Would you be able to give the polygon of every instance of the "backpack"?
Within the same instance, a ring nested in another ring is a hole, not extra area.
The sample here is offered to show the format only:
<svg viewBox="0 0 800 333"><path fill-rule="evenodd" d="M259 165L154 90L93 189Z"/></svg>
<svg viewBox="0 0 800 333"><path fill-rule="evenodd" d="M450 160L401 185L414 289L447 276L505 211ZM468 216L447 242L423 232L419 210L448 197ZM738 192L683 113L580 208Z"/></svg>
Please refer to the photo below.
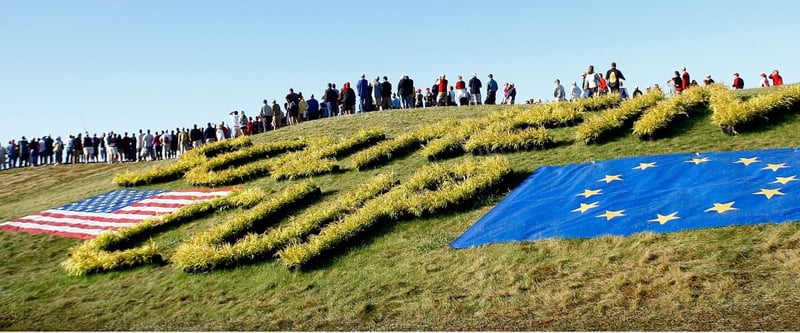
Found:
<svg viewBox="0 0 800 333"><path fill-rule="evenodd" d="M616 72L615 70L611 70L610 73L608 82L612 84L613 84L617 83L617 79Z"/></svg>

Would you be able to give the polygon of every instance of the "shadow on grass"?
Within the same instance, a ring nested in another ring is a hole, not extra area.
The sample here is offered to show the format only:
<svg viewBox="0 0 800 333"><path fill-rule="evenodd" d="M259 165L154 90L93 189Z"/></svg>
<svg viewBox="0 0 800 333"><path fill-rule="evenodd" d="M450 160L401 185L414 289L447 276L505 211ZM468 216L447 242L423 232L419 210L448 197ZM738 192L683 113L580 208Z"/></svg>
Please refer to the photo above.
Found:
<svg viewBox="0 0 800 333"><path fill-rule="evenodd" d="M770 131L780 126L785 123L795 121L800 117L800 106L795 106L790 109L781 109L771 112L765 116L757 118L747 123L740 125L735 128L739 133L747 132L748 133L761 133Z"/></svg>

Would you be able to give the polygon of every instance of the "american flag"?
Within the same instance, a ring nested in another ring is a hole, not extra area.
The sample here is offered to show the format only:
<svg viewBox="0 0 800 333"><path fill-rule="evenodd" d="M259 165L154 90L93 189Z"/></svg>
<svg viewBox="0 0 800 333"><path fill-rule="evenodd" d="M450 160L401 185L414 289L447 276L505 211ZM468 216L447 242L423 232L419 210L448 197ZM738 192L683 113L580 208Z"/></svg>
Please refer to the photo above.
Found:
<svg viewBox="0 0 800 333"><path fill-rule="evenodd" d="M200 189L171 191L165 190L126 190L113 191L63 206L9 221L0 224L0 230L17 231L36 233L43 233L72 238L89 239L107 230L114 230L135 225L143 220L175 211L181 207L197 202L209 200L230 193L231 189L224 189L208 190Z"/></svg>

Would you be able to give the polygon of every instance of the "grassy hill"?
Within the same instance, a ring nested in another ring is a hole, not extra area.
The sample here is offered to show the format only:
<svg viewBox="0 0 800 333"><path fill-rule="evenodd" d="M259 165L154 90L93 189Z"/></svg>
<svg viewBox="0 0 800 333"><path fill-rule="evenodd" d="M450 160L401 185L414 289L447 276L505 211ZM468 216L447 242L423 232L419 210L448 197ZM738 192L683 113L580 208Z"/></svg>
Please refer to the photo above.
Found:
<svg viewBox="0 0 800 333"><path fill-rule="evenodd" d="M502 193L482 197L473 206L433 217L380 224L310 268L293 271L270 259L210 273L188 274L170 265L144 267L77 277L67 275L59 265L79 240L14 232L0 232L0 328L7 330L800 330L800 267L800 223L708 229L658 235L652 234L579 240L554 239L536 242L500 244L454 251L447 245L490 209L509 189ZM627 134L602 144L590 145L575 141L575 126L552 130L555 148L504 154L513 165L515 185L540 165L557 165L630 156L684 152L723 151L797 146L800 138L800 115L793 113L774 118L757 129L729 137L711 123L709 109L671 125L665 138L646 142ZM0 221L5 221L117 189L111 180L116 172L150 169L152 163L116 165L65 165L0 171ZM381 112L308 122L254 137L255 143L312 136L348 137L363 129L381 127L391 139L421 125L440 122L449 117L480 118L503 109L504 105ZM367 177L391 169L403 180L430 161L413 152L376 169L365 171L348 170L349 157L341 159L342 172L313 177L325 196L351 190ZM233 208L153 236L167 258L184 239L243 210ZM245 184L276 191L294 182L267 178L253 180ZM143 188L190 188L183 179ZM763 91L745 91L745 98Z"/></svg>

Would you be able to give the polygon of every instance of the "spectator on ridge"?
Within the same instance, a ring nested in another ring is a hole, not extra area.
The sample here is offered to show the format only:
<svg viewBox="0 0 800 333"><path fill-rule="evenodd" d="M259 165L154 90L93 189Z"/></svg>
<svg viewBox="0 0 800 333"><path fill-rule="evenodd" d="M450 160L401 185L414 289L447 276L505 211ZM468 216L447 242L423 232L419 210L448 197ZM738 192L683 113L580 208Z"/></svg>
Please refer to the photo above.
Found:
<svg viewBox="0 0 800 333"><path fill-rule="evenodd" d="M783 85L783 81L781 76L779 74L778 69L772 71L772 72L769 76L769 78L773 80L773 86L779 86Z"/></svg>
<svg viewBox="0 0 800 333"><path fill-rule="evenodd" d="M620 85L620 81L625 79L624 75L616 67L616 63L612 61L611 67L607 72L605 78L606 81L611 93L615 93L619 92Z"/></svg>
<svg viewBox="0 0 800 333"><path fill-rule="evenodd" d="M732 85L733 88L736 89L743 89L744 85L744 81L743 80L740 76L738 72L736 73L734 73L734 79Z"/></svg>

